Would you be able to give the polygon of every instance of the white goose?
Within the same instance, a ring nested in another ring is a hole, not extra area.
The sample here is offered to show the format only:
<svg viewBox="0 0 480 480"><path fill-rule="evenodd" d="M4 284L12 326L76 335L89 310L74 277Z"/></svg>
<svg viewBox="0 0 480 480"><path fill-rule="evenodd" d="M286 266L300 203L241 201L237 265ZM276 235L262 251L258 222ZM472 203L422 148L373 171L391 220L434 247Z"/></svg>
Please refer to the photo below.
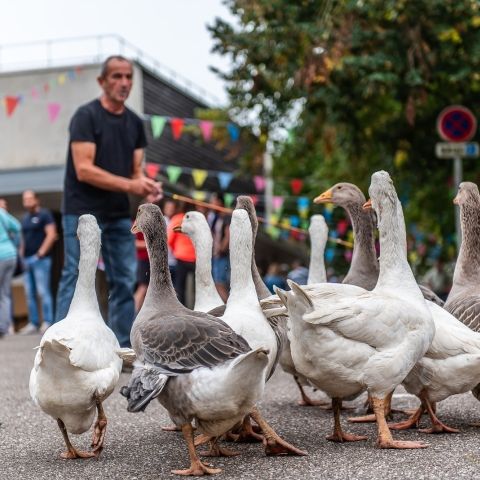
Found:
<svg viewBox="0 0 480 480"><path fill-rule="evenodd" d="M100 230L93 215L82 215L79 219L77 234L80 242L79 273L74 295L67 316L63 320L52 325L42 337L30 377L30 395L35 402L46 413L56 419L63 436L67 449L61 458L87 458L99 455L103 447L107 422L102 403L114 389L121 371L122 361L119 356L120 348L116 337L106 325L100 313L95 290L95 275L100 247ZM81 434L91 427L97 409L99 415L95 424L91 453L76 450L69 441L68 433Z"/></svg>
<svg viewBox="0 0 480 480"><path fill-rule="evenodd" d="M309 272L307 282L307 284L322 283L328 282L325 267L324 256L325 248L328 238L328 227L324 218L322 215L316 214L318 215L312 215L309 228L311 251L310 255Z"/></svg>
<svg viewBox="0 0 480 480"><path fill-rule="evenodd" d="M211 232L207 221L204 215L199 212L192 211L186 213L183 218L181 226L173 229L188 235L192 241L194 245L196 253L195 278L195 304L193 309L196 311L207 312L224 303L219 294L215 286L212 276L212 249L213 241Z"/></svg>
<svg viewBox="0 0 480 480"><path fill-rule="evenodd" d="M145 301L133 325L131 335L132 345L137 357L137 363L127 387L123 387L121 392L128 400L128 410L135 412L144 410L150 401L156 397L167 410L175 425L181 428L189 450L190 468L183 470L172 470L173 473L184 475L198 475L220 473L219 469L212 468L200 461L194 445L192 421L195 421L201 432L213 438L212 449L214 454L230 454L219 449L216 443L217 438L242 420L260 398L264 388L266 367L268 362L267 352L261 347L251 350L247 342L222 321L206 313L189 310L178 301L169 276L165 220L159 208L151 203L139 207L133 231L141 231L144 235L151 264L151 275Z"/></svg>
<svg viewBox="0 0 480 480"><path fill-rule="evenodd" d="M395 441L392 437L385 419L385 406L387 397L405 378L427 351L433 339L435 330L430 312L416 283L406 258L404 243L397 213L399 206L398 198L388 173L380 171L373 174L370 188L371 204L377 213L381 250L379 281L372 292L354 286L329 284L301 287L291 282L292 292L280 293L287 305L290 316L290 330L289 335L293 360L298 371L333 398L335 421L334 434L329 438L336 441L364 439L342 432L339 417L340 400L354 398L366 389L369 394L377 421L378 431L377 445L381 448L421 448L427 446L422 442ZM264 302L267 309L273 300Z"/></svg>

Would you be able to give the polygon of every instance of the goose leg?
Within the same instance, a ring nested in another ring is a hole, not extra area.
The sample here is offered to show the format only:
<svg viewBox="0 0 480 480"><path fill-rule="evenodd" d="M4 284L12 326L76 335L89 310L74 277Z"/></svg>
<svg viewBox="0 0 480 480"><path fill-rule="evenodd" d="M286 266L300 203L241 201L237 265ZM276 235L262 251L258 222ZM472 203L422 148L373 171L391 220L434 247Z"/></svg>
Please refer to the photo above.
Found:
<svg viewBox="0 0 480 480"><path fill-rule="evenodd" d="M284 440L278 435L262 416L255 406L250 414L252 418L259 426L263 432L264 438L265 451L266 455L294 455L305 456L307 453L295 447Z"/></svg>
<svg viewBox="0 0 480 480"><path fill-rule="evenodd" d="M385 417L385 407L386 399L371 397L371 401L376 418L378 431L377 446L380 448L403 449L408 449L425 448L429 445L423 442L403 441L394 440L388 427Z"/></svg>
<svg viewBox="0 0 480 480"><path fill-rule="evenodd" d="M95 456L95 452L88 452L76 450L72 445L69 439L67 430L62 420L58 418L57 423L60 429L66 445L67 451L61 454L61 458L67 459L90 458Z"/></svg>
<svg viewBox="0 0 480 480"><path fill-rule="evenodd" d="M342 403L340 398L332 398L332 404L334 416L334 430L332 435L326 437L328 441L339 442L343 442L356 441L367 440L368 437L364 436L359 436L343 432L341 426L340 416L341 404Z"/></svg>
<svg viewBox="0 0 480 480"><path fill-rule="evenodd" d="M107 425L107 419L103 409L102 403L97 396L96 398L97 413L97 420L94 426L92 443L91 445L96 456L98 457L103 449L103 445L105 437Z"/></svg>
<svg viewBox="0 0 480 480"><path fill-rule="evenodd" d="M294 375L293 377L297 385L301 395L301 400L298 401L298 404L302 406L330 406L330 402L328 402L317 400L313 400L308 396L300 382L297 376Z"/></svg>
<svg viewBox="0 0 480 480"><path fill-rule="evenodd" d="M216 474L221 472L221 469L216 468L212 468L201 462L197 454L194 443L193 426L189 423L185 423L187 424L182 425L182 432L187 445L188 450L191 464L188 469L180 470L172 470L171 473L179 475L190 476L198 476L206 474Z"/></svg>
<svg viewBox="0 0 480 480"><path fill-rule="evenodd" d="M240 455L240 452L236 451L230 449L225 447L222 447L218 444L219 438L215 437L210 440L210 448L207 452L203 452L199 453L203 456L216 457L227 457Z"/></svg>
<svg viewBox="0 0 480 480"><path fill-rule="evenodd" d="M395 430L405 430L413 428L418 428L422 416L425 410L425 405L424 407L423 401L419 408L407 419L402 422L392 423L388 424L389 428Z"/></svg>
<svg viewBox="0 0 480 480"><path fill-rule="evenodd" d="M238 431L238 433L234 432L228 432L227 437L237 443L257 443L263 442L264 439L262 435L256 432L255 431L250 421L250 417L248 414L244 419Z"/></svg>
<svg viewBox="0 0 480 480"><path fill-rule="evenodd" d="M367 414L362 416L354 417L348 417L348 421L352 423L371 423L376 422L376 417L374 413L368 414L369 410L373 412L373 408L369 408L371 409L367 409ZM391 413L391 403L393 391L386 396L385 401L385 417L389 417ZM368 402L371 406L371 400L369 396Z"/></svg>
<svg viewBox="0 0 480 480"><path fill-rule="evenodd" d="M420 429L419 431L423 433L427 433L431 434L436 433L459 433L460 430L450 427L446 425L438 419L429 399L425 393L422 400L425 405L426 409L431 421L432 427L427 429Z"/></svg>
<svg viewBox="0 0 480 480"><path fill-rule="evenodd" d="M173 432L179 432L183 430L179 427L175 425L170 425L168 426L162 426L161 429L162 431Z"/></svg>

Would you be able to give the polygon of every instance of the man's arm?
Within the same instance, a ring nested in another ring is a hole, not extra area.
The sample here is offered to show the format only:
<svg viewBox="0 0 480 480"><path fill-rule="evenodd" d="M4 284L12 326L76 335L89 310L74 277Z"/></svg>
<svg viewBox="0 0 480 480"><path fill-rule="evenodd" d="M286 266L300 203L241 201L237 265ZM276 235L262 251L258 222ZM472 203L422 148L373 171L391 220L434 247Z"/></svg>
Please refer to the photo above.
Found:
<svg viewBox="0 0 480 480"><path fill-rule="evenodd" d="M147 177L142 174L138 174L137 170L138 156L140 159L140 170L143 157L143 149L137 149L134 153L134 166L132 178L127 178L113 174L95 165L94 161L96 150L96 145L92 142L71 142L73 162L78 180L105 190L129 193L141 196L145 196L157 193L158 189L158 183Z"/></svg>
<svg viewBox="0 0 480 480"><path fill-rule="evenodd" d="M41 258L48 254L58 237L55 223L46 224L44 229L45 233L45 237L42 243L37 252L37 257Z"/></svg>
<svg viewBox="0 0 480 480"><path fill-rule="evenodd" d="M145 176L143 169L144 148L139 148L134 150L132 179L145 179L153 182L155 187L150 193L146 195L146 201L151 203L155 203L159 201L163 196L163 192L161 182L157 182Z"/></svg>

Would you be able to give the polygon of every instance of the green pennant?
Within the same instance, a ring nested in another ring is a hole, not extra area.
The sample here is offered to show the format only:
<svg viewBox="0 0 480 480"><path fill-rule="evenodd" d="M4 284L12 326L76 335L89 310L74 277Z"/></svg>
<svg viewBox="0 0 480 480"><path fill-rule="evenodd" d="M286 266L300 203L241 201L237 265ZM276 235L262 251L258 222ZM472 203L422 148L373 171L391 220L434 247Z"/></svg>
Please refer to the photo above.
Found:
<svg viewBox="0 0 480 480"><path fill-rule="evenodd" d="M178 166L173 166L171 165L166 167L167 174L170 182L172 183L176 183L178 179L182 172L182 168Z"/></svg>
<svg viewBox="0 0 480 480"><path fill-rule="evenodd" d="M228 193L228 191L226 194L225 192L223 197L225 206L229 208L232 206L234 200L234 196L232 193Z"/></svg>
<svg viewBox="0 0 480 480"><path fill-rule="evenodd" d="M166 122L166 118L161 116L155 115L154 114L151 118L151 127L153 138L159 138L161 135L163 131Z"/></svg>

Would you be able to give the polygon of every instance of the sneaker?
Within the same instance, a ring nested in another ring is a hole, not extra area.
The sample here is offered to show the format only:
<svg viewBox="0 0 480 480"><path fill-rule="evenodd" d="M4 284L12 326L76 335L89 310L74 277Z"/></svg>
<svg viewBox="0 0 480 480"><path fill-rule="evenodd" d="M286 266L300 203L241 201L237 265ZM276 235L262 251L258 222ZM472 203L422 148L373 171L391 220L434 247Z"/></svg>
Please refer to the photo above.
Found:
<svg viewBox="0 0 480 480"><path fill-rule="evenodd" d="M51 326L51 324L46 322L43 322L40 327L39 329L39 333L44 334L47 329Z"/></svg>
<svg viewBox="0 0 480 480"><path fill-rule="evenodd" d="M26 335L35 334L39 332L38 328L32 324L30 323L25 326L18 331L18 334L22 335Z"/></svg>

